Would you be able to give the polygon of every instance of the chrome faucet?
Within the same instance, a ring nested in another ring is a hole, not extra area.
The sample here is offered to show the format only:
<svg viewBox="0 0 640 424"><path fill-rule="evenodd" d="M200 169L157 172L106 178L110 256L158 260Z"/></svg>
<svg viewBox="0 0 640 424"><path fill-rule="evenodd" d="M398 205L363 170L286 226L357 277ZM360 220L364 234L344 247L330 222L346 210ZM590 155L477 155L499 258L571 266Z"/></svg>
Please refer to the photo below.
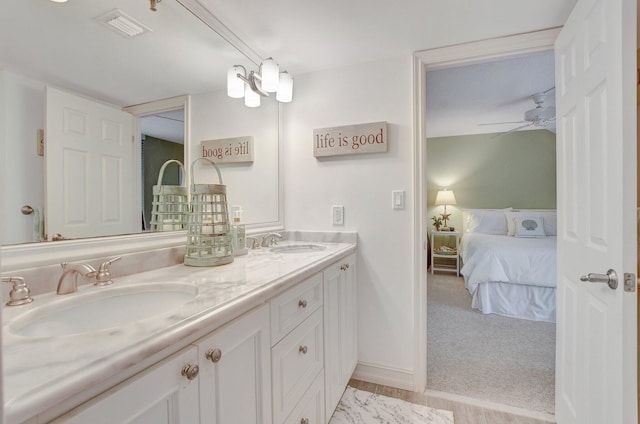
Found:
<svg viewBox="0 0 640 424"><path fill-rule="evenodd" d="M269 233L263 237L262 243L262 247L268 247L276 244L276 239L281 239L282 235L278 233Z"/></svg>
<svg viewBox="0 0 640 424"><path fill-rule="evenodd" d="M97 271L89 264L73 263L63 262L61 265L63 272L59 280L57 290L57 294L61 295L76 292L77 290L77 283L78 275L82 275L86 278L92 278L97 275Z"/></svg>

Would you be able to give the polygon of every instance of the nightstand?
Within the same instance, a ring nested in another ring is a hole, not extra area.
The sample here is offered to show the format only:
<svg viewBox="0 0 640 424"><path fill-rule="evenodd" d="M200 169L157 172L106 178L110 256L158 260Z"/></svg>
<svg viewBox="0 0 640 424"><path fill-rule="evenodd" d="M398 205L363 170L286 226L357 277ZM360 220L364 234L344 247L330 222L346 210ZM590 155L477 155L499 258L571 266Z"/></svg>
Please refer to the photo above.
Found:
<svg viewBox="0 0 640 424"><path fill-rule="evenodd" d="M455 275L459 277L459 268L460 264L458 252L459 246L460 233L455 231L437 231L433 230L431 234L431 273L434 274L434 271L453 272L457 274ZM435 242L437 238L447 239L442 241L437 247ZM445 261L436 262L437 259L448 259ZM451 238L454 238L455 243L452 243Z"/></svg>

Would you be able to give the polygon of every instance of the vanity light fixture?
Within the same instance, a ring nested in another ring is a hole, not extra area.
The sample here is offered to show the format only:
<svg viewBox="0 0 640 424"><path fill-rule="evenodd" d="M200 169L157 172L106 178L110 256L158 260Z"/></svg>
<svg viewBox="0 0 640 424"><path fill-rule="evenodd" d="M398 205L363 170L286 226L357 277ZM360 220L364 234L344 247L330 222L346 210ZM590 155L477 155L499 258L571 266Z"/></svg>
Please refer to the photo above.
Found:
<svg viewBox="0 0 640 424"><path fill-rule="evenodd" d="M229 97L236 98L244 98L246 107L256 107L260 106L260 97L269 97L269 93L276 93L276 99L280 102L292 102L293 79L286 71L280 72L278 63L272 58L268 58L261 63L258 72L251 71L247 74L246 68L241 65L235 65L228 70L227 77L227 92Z"/></svg>

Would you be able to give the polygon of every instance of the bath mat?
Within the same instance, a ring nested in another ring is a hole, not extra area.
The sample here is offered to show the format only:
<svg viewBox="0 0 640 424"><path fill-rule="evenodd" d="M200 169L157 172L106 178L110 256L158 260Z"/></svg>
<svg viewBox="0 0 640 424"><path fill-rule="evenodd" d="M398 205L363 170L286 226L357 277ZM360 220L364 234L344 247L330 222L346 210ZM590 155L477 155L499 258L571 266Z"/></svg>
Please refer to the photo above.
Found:
<svg viewBox="0 0 640 424"><path fill-rule="evenodd" d="M369 392L355 389L348 386L337 407L331 419L329 424L370 424L374 423L391 424L454 424L453 414L451 411L440 410Z"/></svg>

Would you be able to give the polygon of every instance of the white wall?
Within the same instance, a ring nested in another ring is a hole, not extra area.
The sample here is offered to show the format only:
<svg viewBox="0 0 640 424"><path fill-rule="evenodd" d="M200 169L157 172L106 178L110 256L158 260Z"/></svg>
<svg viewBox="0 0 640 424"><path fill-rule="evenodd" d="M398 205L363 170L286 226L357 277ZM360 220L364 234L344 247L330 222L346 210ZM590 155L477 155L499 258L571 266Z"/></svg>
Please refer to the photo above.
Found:
<svg viewBox="0 0 640 424"><path fill-rule="evenodd" d="M317 72L296 77L294 84L294 100L284 108L284 138L285 228L292 230L356 230L358 234L358 338L359 360L371 373L391 371L395 378L404 379L411 388L414 363L413 316L413 259L412 138L412 56L407 56L333 70ZM389 151L385 153L355 155L318 159L312 156L312 130L318 128L386 120L389 124ZM404 210L391 210L391 190L406 190L406 206ZM330 205L345 205L345 226L332 226Z"/></svg>
<svg viewBox="0 0 640 424"><path fill-rule="evenodd" d="M245 106L243 99L235 99L227 97L226 90L191 96L191 112L190 157L194 160L202 156L201 145L202 140L220 139L244 136L254 136L254 163L226 164L219 165L223 180L227 187L227 199L230 205L241 205L244 211L243 221L249 223L261 223L278 221L279 217L278 213L279 189L278 183L279 161L278 103L272 98L263 99L259 108L249 108ZM218 183L215 173L207 176L196 171L196 183Z"/></svg>
<svg viewBox="0 0 640 424"><path fill-rule="evenodd" d="M0 137L0 143L4 143L4 151L0 159L3 190L2 205L2 244L13 244L32 240L33 222L33 215L27 216L21 214L20 209L22 205L29 205L35 208L43 208L44 204L43 157L37 155L37 129L44 129L44 83L2 70L2 82L4 94L0 99L4 107L5 130L4 137Z"/></svg>

